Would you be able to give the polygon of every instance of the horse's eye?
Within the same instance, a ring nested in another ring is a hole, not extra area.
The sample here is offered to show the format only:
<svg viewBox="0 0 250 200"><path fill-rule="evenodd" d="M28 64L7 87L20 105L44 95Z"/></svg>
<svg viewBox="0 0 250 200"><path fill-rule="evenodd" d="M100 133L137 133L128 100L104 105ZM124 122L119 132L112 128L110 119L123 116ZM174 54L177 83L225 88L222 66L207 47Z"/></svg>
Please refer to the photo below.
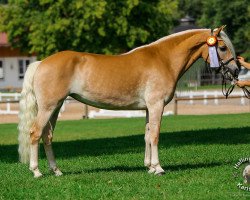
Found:
<svg viewBox="0 0 250 200"><path fill-rule="evenodd" d="M220 51L224 51L223 52L227 50L227 47L225 46L221 46L219 47Z"/></svg>

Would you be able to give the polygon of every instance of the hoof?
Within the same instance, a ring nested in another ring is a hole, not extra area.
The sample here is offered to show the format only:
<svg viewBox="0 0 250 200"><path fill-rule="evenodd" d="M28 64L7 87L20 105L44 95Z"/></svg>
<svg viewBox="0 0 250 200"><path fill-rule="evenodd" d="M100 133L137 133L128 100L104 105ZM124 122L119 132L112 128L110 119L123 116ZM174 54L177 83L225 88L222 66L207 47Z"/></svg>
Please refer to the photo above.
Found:
<svg viewBox="0 0 250 200"><path fill-rule="evenodd" d="M62 176L64 174L57 168L55 168L53 169L50 170L56 175L54 176Z"/></svg>
<svg viewBox="0 0 250 200"><path fill-rule="evenodd" d="M55 172L54 170L55 176L62 176L63 174L60 170L56 170Z"/></svg>
<svg viewBox="0 0 250 200"><path fill-rule="evenodd" d="M165 175L165 171L163 171L157 172L157 171L153 174L160 176L161 176Z"/></svg>
<svg viewBox="0 0 250 200"><path fill-rule="evenodd" d="M160 165L156 165L154 168L155 170L154 174L160 176L164 175L165 173L165 172Z"/></svg>
<svg viewBox="0 0 250 200"><path fill-rule="evenodd" d="M161 176L165 174L165 171L160 167L162 166L159 165L155 166L150 166L149 169L148 173L156 175Z"/></svg>
<svg viewBox="0 0 250 200"><path fill-rule="evenodd" d="M39 174L34 175L34 178L38 178L42 177L42 174L41 173Z"/></svg>
<svg viewBox="0 0 250 200"><path fill-rule="evenodd" d="M32 170L33 174L34 174L34 178L38 178L42 177L42 173L37 169L36 170Z"/></svg>
<svg viewBox="0 0 250 200"><path fill-rule="evenodd" d="M149 167L148 173L151 174L156 172L156 169L153 167Z"/></svg>

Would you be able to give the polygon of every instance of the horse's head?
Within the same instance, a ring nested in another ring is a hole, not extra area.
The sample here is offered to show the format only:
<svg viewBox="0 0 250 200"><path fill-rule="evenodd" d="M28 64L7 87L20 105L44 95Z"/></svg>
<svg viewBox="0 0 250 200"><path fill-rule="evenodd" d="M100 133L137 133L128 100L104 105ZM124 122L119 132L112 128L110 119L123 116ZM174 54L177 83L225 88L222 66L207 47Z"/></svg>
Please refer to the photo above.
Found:
<svg viewBox="0 0 250 200"><path fill-rule="evenodd" d="M238 60L237 59L235 51L232 43L229 38L223 30L224 26L221 27L213 30L210 37L208 37L207 42L209 55L207 60L212 68L216 68L222 75L225 79L230 80L230 81L237 80L240 69L240 64Z"/></svg>

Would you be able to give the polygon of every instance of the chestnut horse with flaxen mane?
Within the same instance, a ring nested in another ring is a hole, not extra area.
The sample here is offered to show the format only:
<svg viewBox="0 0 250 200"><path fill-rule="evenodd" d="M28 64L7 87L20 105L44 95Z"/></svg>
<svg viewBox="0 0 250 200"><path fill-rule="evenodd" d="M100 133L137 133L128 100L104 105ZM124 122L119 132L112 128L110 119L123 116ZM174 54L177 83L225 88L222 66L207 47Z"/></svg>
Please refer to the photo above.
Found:
<svg viewBox="0 0 250 200"><path fill-rule="evenodd" d="M56 164L52 148L52 133L55 127L59 111L66 97L70 96L83 103L100 108L115 110L146 110L145 151L145 158L144 163L148 168L150 173L158 174L159 175L164 173L159 161L158 154L158 144L161 120L164 106L170 102L173 97L177 82L181 77L197 59L201 57L209 62L207 39L211 35L211 29L199 29L195 30L189 30L168 36L150 44L135 49L125 54L111 56L109 55L101 55L68 51L59 52L39 62L32 63L28 68L24 80L20 103L19 144L19 149L20 161L25 163L29 162L30 170L34 173L34 177L39 177L42 175L38 168L38 148L40 137L43 141L46 154L51 170L58 176L62 174ZM222 32L223 27L215 29L212 33L218 40L216 47L220 61L224 61L232 57L232 53L220 36ZM230 60L227 64L231 74L236 73L238 69L234 60Z"/></svg>

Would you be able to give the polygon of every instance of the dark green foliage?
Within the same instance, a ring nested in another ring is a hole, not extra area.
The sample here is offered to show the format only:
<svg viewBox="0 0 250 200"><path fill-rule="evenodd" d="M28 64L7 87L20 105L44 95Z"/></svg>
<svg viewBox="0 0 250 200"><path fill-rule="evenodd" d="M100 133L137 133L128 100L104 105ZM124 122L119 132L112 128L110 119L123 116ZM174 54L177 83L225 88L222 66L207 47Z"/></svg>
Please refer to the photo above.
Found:
<svg viewBox="0 0 250 200"><path fill-rule="evenodd" d="M214 28L219 27L223 25L227 25L226 31L231 38L238 54L242 54L250 59L250 5L249 0L235 0L231 1L219 0L200 0L202 1L196 0L180 0L179 8L183 14L187 13L193 17L196 17L197 23L200 27Z"/></svg>
<svg viewBox="0 0 250 200"><path fill-rule="evenodd" d="M14 47L19 47L24 51L33 52L37 52L39 57L45 57L55 52L63 50L71 50L92 52L101 53L120 53L128 50L136 46L150 42L160 37L168 34L172 28L173 17L177 10L177 1L163 0L152 1L132 0L123 0L119 1L105 0L77 0L73 1L61 0L56 2L48 0L35 0L31 1L17 0L10 0L7 7L2 8L3 15L2 18L2 29L8 32L9 39Z"/></svg>
<svg viewBox="0 0 250 200"><path fill-rule="evenodd" d="M0 4L7 4L8 2L8 0L0 0Z"/></svg>

